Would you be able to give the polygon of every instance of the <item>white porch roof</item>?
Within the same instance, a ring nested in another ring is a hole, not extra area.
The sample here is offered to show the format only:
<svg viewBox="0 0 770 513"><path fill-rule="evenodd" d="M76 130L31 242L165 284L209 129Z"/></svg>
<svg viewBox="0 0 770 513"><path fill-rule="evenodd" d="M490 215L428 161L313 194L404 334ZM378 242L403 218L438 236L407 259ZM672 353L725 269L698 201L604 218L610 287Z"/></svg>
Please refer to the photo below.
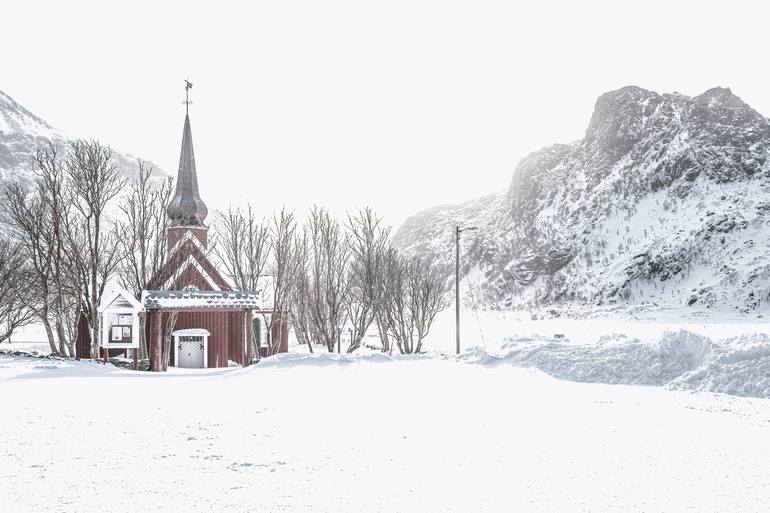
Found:
<svg viewBox="0 0 770 513"><path fill-rule="evenodd" d="M198 328L190 328L188 329L184 329L173 331L171 335L178 336L209 336L210 334L209 330Z"/></svg>

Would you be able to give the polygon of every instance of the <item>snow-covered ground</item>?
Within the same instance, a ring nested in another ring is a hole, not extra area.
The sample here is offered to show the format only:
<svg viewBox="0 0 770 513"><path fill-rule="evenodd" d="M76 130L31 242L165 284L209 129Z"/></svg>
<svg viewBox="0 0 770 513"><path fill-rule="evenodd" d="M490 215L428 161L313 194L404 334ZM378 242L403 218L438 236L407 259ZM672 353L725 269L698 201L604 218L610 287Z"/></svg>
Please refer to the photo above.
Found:
<svg viewBox="0 0 770 513"><path fill-rule="evenodd" d="M387 356L365 347L357 355L306 354L302 345L251 367L193 371L172 370L167 374L138 373L85 361L0 356L0 511L129 511L162 509L172 511L661 511L767 511L770 507L770 328L762 318L679 310L549 319L524 313L465 310L462 315L463 354L455 358L454 311L441 312L426 344L429 354L411 357ZM48 350L34 335L32 326L0 349Z"/></svg>
<svg viewBox="0 0 770 513"><path fill-rule="evenodd" d="M689 308L646 312L619 311L577 318L544 318L542 313L483 311L466 310L462 312L461 339L464 360L486 363L504 363L513 366L538 369L560 379L596 383L664 386L673 389L717 392L751 397L770 398L770 326L761 317L704 311ZM423 348L431 355L453 355L455 351L455 321L453 309L448 309L440 313ZM34 326L14 336L15 343L1 345L0 349L32 350L47 354L48 344L40 341L43 333L37 333L37 341L18 342L36 331ZM369 354L378 352L379 340L376 333L370 333L359 353ZM307 349L290 339L291 352L306 353ZM342 349L348 348L348 338L343 334Z"/></svg>
<svg viewBox="0 0 770 513"><path fill-rule="evenodd" d="M165 375L127 371L95 363L0 356L0 511L256 511L389 512L430 511L756 512L770 509L770 401L659 388L561 382L538 371L470 358L313 355L291 354L268 359L250 368L191 371L173 370Z"/></svg>

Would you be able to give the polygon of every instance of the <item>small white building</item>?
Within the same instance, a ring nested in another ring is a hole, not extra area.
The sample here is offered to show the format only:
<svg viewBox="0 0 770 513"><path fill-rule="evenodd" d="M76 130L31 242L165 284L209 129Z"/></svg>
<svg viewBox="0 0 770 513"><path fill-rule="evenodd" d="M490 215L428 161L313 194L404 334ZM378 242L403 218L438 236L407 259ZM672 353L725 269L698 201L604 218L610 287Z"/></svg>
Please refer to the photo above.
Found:
<svg viewBox="0 0 770 513"><path fill-rule="evenodd" d="M100 347L106 360L109 355L109 350L120 349L126 350L126 357L131 352L136 364L140 338L140 315L144 310L142 304L134 298L132 294L122 288L118 288L111 294L105 297L98 309L101 320L101 328Z"/></svg>

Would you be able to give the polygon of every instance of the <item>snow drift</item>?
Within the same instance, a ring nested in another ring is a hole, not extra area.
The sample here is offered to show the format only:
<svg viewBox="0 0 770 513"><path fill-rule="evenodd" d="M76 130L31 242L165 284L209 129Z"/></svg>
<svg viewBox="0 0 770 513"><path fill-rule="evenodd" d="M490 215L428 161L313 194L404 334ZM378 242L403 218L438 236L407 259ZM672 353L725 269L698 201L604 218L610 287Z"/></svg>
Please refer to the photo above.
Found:
<svg viewBox="0 0 770 513"><path fill-rule="evenodd" d="M575 344L566 339L549 339L529 337L510 337L496 352L477 348L461 356L464 361L490 365L505 364L538 369L556 378L574 381L597 383L663 386L673 389L715 392L744 396L770 398L770 337L763 334L749 334L715 341L685 330L665 332L654 344L620 334L602 337L594 344Z"/></svg>
<svg viewBox="0 0 770 513"><path fill-rule="evenodd" d="M658 339L642 340L619 333L600 336L594 343L577 343L565 338L552 338L540 336L516 336L508 338L496 348L473 348L457 357L432 353L406 356L360 351L352 354L304 353L291 353L276 355L248 368L206 369L200 376L238 376L255 373L260 374L268 369L319 368L356 368L361 365L388 365L430 366L441 360L492 367L507 365L538 370L560 380L592 383L653 386L677 390L714 392L747 397L770 398L770 337L765 334L744 334L715 340L681 328L677 331L665 331ZM85 361L0 350L0 370L8 377L76 377L86 376L103 377L107 374L99 361ZM295 350L304 351L304 346L296 346ZM178 375L174 369L169 375Z"/></svg>

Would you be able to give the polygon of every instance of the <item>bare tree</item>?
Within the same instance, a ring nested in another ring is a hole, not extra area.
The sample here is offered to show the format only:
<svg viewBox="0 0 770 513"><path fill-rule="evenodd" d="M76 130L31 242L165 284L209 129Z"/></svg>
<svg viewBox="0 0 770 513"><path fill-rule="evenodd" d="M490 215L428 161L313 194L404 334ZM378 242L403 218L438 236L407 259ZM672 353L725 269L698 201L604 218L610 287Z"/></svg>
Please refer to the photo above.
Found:
<svg viewBox="0 0 770 513"><path fill-rule="evenodd" d="M19 244L19 249L28 263L27 272L27 294L21 296L27 307L32 310L43 325L52 354L59 354L49 314L51 309L50 301L52 284L50 279L52 272L52 261L51 240L43 204L35 193L27 201L27 191L19 184L12 184L6 191L6 203L9 215L12 221Z"/></svg>
<svg viewBox="0 0 770 513"><path fill-rule="evenodd" d="M24 257L24 253L18 245L3 236L0 240L0 344L9 338L15 330L31 322L35 316L34 311L28 307L29 302L22 297L29 292L26 281L27 275L27 263Z"/></svg>
<svg viewBox="0 0 770 513"><path fill-rule="evenodd" d="M146 168L142 161L138 161L138 175L128 182L127 194L123 198L119 207L123 215L123 220L119 222L120 243L124 257L118 271L122 286L138 297L149 281L158 273L166 258L168 222L166 212L166 207L173 192L173 177L154 179L152 175L153 168Z"/></svg>
<svg viewBox="0 0 770 513"><path fill-rule="evenodd" d="M270 286L266 293L271 299L273 314L264 319L269 333L277 332L278 336L273 336L270 344L269 353L274 354L278 352L283 341L280 327L281 323L288 322L291 308L292 289L301 261L297 253L295 246L296 225L293 213L282 208L280 213L274 215L270 227L270 236L271 258L268 268L268 274L271 278Z"/></svg>
<svg viewBox="0 0 770 513"><path fill-rule="evenodd" d="M348 271L349 255L349 237L339 222L331 216L327 209L320 207L313 207L308 221L303 230L303 239L307 244L306 255L301 259L304 264L295 277L295 292L296 302L293 306L293 315L298 324L306 333L301 334L314 342L324 344L329 352L333 352L338 340L339 332L345 320L345 310L349 289Z"/></svg>
<svg viewBox="0 0 770 513"><path fill-rule="evenodd" d="M36 157L37 164L35 186L30 192L17 183L6 190L6 201L13 228L12 232L18 243L19 251L24 255L27 272L27 292L22 298L43 324L53 354L74 354L74 327L79 306L79 289L77 285L77 273L72 264L73 257L68 228L71 215L70 209L71 203L65 192L66 176L56 149L52 144L47 148L38 150Z"/></svg>
<svg viewBox="0 0 770 513"><path fill-rule="evenodd" d="M296 235L294 249L297 260L297 271L292 280L291 297L292 297L291 320L295 335L300 343L307 345L309 352L314 353L313 345L315 340L314 326L311 317L311 308L310 304L311 288L308 264L307 233L303 229L303 233Z"/></svg>
<svg viewBox="0 0 770 513"><path fill-rule="evenodd" d="M217 243L215 253L223 265L227 274L237 289L251 291L257 291L261 285L260 280L268 258L270 239L270 227L261 221L257 220L250 205L245 210L229 208L227 214L220 214L218 222L215 226L215 236Z"/></svg>
<svg viewBox="0 0 770 513"><path fill-rule="evenodd" d="M77 140L70 143L71 150L65 163L71 189L72 205L80 214L85 257L81 260L84 266L82 273L85 282L82 288L84 296L84 310L89 321L92 337L92 354L96 354L98 350L98 304L106 283L106 278L115 271L120 261L121 254L118 250L118 236L110 230L113 226L105 222L104 213L108 205L120 192L126 183L113 161L111 148L96 141Z"/></svg>
<svg viewBox="0 0 770 513"><path fill-rule="evenodd" d="M316 206L312 209L307 227L309 231L309 245L311 264L311 275L312 291L310 297L311 312L318 341L326 345L328 351L333 353L341 327L345 321L344 308L349 291L348 273L349 253L348 235L338 221L324 208Z"/></svg>
<svg viewBox="0 0 770 513"><path fill-rule="evenodd" d="M75 346L78 334L77 328L80 318L85 315L85 296L84 288L86 283L85 248L85 238L82 231L82 224L77 215L71 215L65 218L66 224L65 232L66 236L66 258L69 271L70 288L69 292L70 300L69 306L70 316L67 323L67 329L70 334L70 355L76 355ZM77 357L88 358L89 354L78 354Z"/></svg>
<svg viewBox="0 0 770 513"><path fill-rule="evenodd" d="M387 278L381 281L381 300L382 322L385 327L384 332L385 337L391 335L402 354L407 353L412 344L412 340L414 328L409 309L408 290L407 261L398 254L396 250L392 249L386 253L383 272ZM381 328L381 337L383 334L383 328ZM392 351L392 345L388 348Z"/></svg>
<svg viewBox="0 0 770 513"><path fill-rule="evenodd" d="M438 313L444 309L447 305L444 293L444 283L438 270L430 265L423 261L414 261L409 266L409 282L411 313L416 334L417 345L414 349L415 354L421 352L423 342L428 335Z"/></svg>
<svg viewBox="0 0 770 513"><path fill-rule="evenodd" d="M424 262L406 259L392 250L388 255L385 267L388 278L383 296L383 306L387 323L401 354L421 353L423 341L428 335L436 316L446 305L443 289L443 283L437 270Z"/></svg>
<svg viewBox="0 0 770 513"><path fill-rule="evenodd" d="M347 351L352 352L359 348L364 336L374 320L379 316L378 307L381 303L379 296L382 289L379 283L383 278L390 227L382 227L382 221L369 207L358 211L355 216L348 215L348 228L350 235L350 250L349 283L350 291L346 307L347 320L352 326L352 335Z"/></svg>
<svg viewBox="0 0 770 513"><path fill-rule="evenodd" d="M38 196L45 211L48 221L50 248L52 292L51 304L55 327L59 345L58 351L62 354L66 354L65 346L69 346L71 355L75 353L72 349L72 332L69 332L71 311L77 302L77 297L73 298L69 293L72 289L71 285L73 275L67 255L68 245L65 230L70 208L70 203L64 194L64 184L66 177L63 171L61 162L53 145L46 150L37 150L36 157L38 171Z"/></svg>
<svg viewBox="0 0 770 513"><path fill-rule="evenodd" d="M120 209L123 214L123 220L118 223L119 238L118 243L122 257L118 272L122 286L138 298L152 278L157 275L166 259L167 247L167 229L168 223L166 208L173 192L173 177L154 179L152 175L153 169L139 160L137 177L129 181L127 193L120 203ZM143 315L141 319L139 357L144 359L147 354L147 342L145 336L146 319Z"/></svg>

